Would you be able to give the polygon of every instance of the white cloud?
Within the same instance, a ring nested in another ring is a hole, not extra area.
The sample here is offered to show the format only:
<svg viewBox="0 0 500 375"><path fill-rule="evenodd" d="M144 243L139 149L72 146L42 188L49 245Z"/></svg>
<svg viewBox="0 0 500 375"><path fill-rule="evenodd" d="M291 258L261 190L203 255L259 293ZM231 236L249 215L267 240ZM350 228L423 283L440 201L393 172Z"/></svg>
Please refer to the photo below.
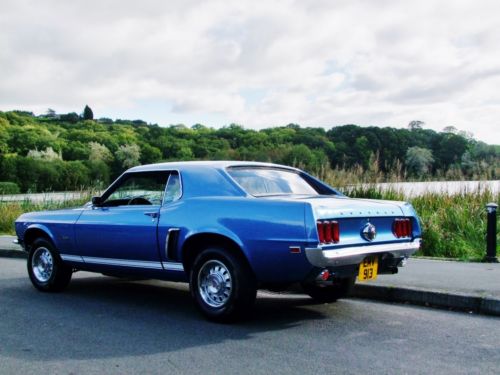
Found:
<svg viewBox="0 0 500 375"><path fill-rule="evenodd" d="M317 1L141 1L3 1L0 23L0 109L25 109L43 112L49 107L63 111L78 111L89 103L98 116L117 117L134 110L138 119L165 124L184 118L215 126L236 122L257 128L294 122L309 126L329 126L347 123L402 127L412 120L424 120L428 127L438 130L450 125L472 132L479 138L490 143L500 143L500 90L500 35L496 30L499 22L500 6L497 1ZM147 103L162 103L155 117Z"/></svg>

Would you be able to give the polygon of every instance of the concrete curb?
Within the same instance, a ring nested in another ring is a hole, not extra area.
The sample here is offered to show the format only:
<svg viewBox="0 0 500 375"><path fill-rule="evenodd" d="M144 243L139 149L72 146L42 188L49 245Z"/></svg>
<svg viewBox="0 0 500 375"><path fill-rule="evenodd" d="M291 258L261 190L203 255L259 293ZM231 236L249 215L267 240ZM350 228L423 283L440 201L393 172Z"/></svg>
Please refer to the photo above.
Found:
<svg viewBox="0 0 500 375"><path fill-rule="evenodd" d="M474 295L467 295L450 292L446 292L427 290L405 287L378 286L372 285L362 285L356 284L353 290L352 296L357 298L370 299L389 302L409 303L424 306L429 306L466 311L470 311L481 314L487 315L500 316L500 300L493 298Z"/></svg>
<svg viewBox="0 0 500 375"><path fill-rule="evenodd" d="M0 249L0 257L9 258L26 259L28 255L28 253L24 251L18 250L12 250Z"/></svg>

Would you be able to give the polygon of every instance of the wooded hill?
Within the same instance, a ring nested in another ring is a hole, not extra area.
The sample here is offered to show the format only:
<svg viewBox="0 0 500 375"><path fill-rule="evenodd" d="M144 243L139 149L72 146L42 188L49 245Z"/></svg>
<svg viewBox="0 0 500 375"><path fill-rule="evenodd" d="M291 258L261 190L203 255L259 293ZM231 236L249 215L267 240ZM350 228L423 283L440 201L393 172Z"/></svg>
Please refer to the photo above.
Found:
<svg viewBox="0 0 500 375"><path fill-rule="evenodd" d="M378 180L397 177L419 179L497 179L500 173L500 145L488 145L450 127L441 132L426 129L421 122L415 121L406 129L384 127L348 125L332 127L328 130L320 127L304 127L294 124L255 131L235 124L216 129L197 124L193 126L175 125L164 127L138 120L91 119L94 115L86 109L85 118L74 113L59 115L52 113L42 116L35 116L29 112L20 111L0 112L0 192L30 191L69 190L104 186L126 169L135 165L175 160L249 160L273 162L301 167L321 177L326 171L358 170L357 176L376 174Z"/></svg>

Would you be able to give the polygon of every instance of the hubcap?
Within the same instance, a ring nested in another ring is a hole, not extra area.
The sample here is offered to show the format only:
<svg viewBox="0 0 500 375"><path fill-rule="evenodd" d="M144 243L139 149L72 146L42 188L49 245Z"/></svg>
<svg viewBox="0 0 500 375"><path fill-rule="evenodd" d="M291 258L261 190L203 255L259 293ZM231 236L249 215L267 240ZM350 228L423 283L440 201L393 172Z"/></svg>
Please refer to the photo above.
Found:
<svg viewBox="0 0 500 375"><path fill-rule="evenodd" d="M35 277L39 282L47 282L50 278L52 274L53 270L53 260L52 256L50 252L47 248L41 247L36 249L33 255L32 260L32 270Z"/></svg>
<svg viewBox="0 0 500 375"><path fill-rule="evenodd" d="M204 302L208 304L209 306L217 308L222 306L229 300L232 289L232 282L230 273L226 266L221 262L217 260L208 260L201 268L198 274L198 286L199 292Z"/></svg>

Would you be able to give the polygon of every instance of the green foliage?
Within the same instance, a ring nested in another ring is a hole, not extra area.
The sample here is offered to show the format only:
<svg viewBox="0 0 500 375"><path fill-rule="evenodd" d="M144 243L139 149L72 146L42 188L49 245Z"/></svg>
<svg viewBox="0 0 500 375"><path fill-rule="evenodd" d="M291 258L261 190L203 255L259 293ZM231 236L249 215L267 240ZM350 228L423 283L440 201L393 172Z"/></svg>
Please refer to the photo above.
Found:
<svg viewBox="0 0 500 375"><path fill-rule="evenodd" d="M124 145L120 146L116 153L116 158L121 164L124 169L127 169L137 165L139 165L140 153L140 149L138 145L133 144L131 145Z"/></svg>
<svg viewBox="0 0 500 375"><path fill-rule="evenodd" d="M65 114L60 116L60 120L65 122L72 123L76 123L80 120L80 116L76 113L74 112L70 112L72 113Z"/></svg>
<svg viewBox="0 0 500 375"><path fill-rule="evenodd" d="M18 194L20 191L19 187L16 183L12 182L6 182L0 181L0 194Z"/></svg>
<svg viewBox="0 0 500 375"><path fill-rule="evenodd" d="M327 130L323 128L303 128L296 124L259 130L251 130L234 123L216 130L197 123L191 127L176 125L165 127L147 124L141 120L112 120L105 117L95 121L87 117L82 118L74 113L60 114L50 111L45 115L36 117L32 113L20 111L0 112L0 180L16 182L23 191L53 189L67 190L84 186L104 185L118 176L128 167L141 164L175 160L250 160L281 163L299 167L328 180L335 186L343 186L360 182L372 182L417 179L496 179L500 174L500 147L476 141L468 136L450 128L441 133L422 128L423 123L415 120L408 129L365 127L353 125L338 126ZM69 176L68 166L75 166L79 169L75 176ZM23 161L28 155L38 161ZM62 181L69 181L72 186L64 186ZM423 149L430 154L414 152Z"/></svg>
<svg viewBox="0 0 500 375"><path fill-rule="evenodd" d="M407 149L405 161L408 169L413 174L421 176L427 174L431 168L432 164L434 160L431 150L422 147L414 146Z"/></svg>

